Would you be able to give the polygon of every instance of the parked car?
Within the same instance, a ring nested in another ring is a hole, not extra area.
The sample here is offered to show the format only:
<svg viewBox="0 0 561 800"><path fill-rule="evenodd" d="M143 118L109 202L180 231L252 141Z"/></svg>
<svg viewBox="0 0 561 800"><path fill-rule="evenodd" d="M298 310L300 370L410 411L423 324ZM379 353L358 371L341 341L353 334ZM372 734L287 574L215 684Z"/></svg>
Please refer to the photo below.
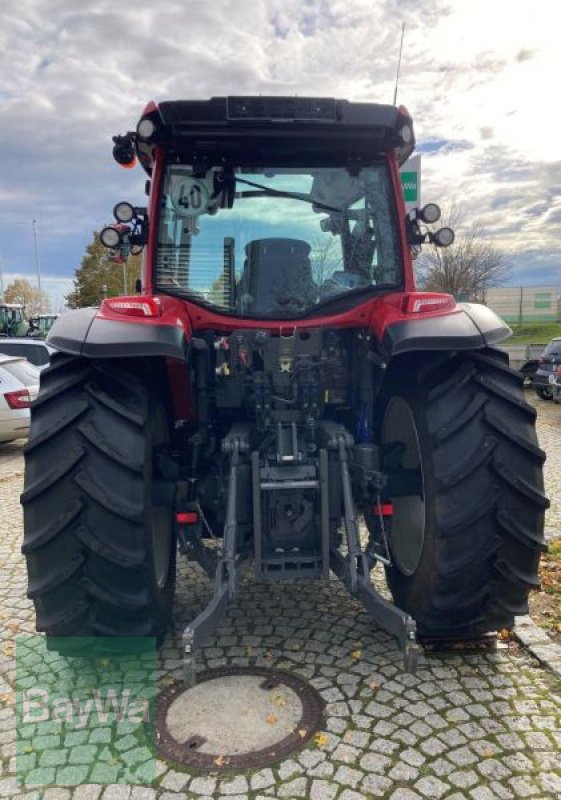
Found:
<svg viewBox="0 0 561 800"><path fill-rule="evenodd" d="M561 365L557 367L557 368L555 373L550 376L549 380L552 391L552 398L555 403L561 403Z"/></svg>
<svg viewBox="0 0 561 800"><path fill-rule="evenodd" d="M0 443L4 443L27 437L30 423L30 407L32 402L38 394L40 370L27 362L25 358L0 355Z"/></svg>
<svg viewBox="0 0 561 800"><path fill-rule="evenodd" d="M553 388L549 378L554 376L558 366L561 365L561 337L552 339L546 347L539 359L539 364L534 376L533 381L534 388L538 396L543 399L551 399L553 396Z"/></svg>
<svg viewBox="0 0 561 800"><path fill-rule="evenodd" d="M6 338L2 337L0 340L0 354L22 357L26 358L30 363L41 369L45 368L50 362L50 358L56 350L44 341L40 339L18 337Z"/></svg>

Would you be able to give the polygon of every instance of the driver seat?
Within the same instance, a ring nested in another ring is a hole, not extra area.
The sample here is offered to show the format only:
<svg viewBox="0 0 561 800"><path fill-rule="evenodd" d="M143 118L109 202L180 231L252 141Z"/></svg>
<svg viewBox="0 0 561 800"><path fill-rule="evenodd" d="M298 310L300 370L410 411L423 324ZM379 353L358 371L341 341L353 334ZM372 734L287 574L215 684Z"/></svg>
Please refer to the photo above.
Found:
<svg viewBox="0 0 561 800"><path fill-rule="evenodd" d="M313 302L315 294L310 258L310 245L303 240L279 238L265 238L249 242L245 248L246 258L239 288L239 294L242 312L261 313L282 313L283 309L290 311L299 311L299 305L306 306Z"/></svg>

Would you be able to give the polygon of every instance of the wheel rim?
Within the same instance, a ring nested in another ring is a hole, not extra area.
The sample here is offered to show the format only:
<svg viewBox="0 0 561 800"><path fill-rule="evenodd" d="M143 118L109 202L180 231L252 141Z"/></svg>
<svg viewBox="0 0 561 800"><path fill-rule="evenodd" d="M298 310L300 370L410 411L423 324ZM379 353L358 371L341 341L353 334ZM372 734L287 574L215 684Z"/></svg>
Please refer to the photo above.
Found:
<svg viewBox="0 0 561 800"><path fill-rule="evenodd" d="M399 442L405 446L402 461L403 469L419 469L421 474L421 484L423 496L414 495L393 498L393 514L390 541L391 554L396 567L405 575L413 575L419 564L423 547L425 531L425 514L424 485L419 437L413 416L409 406L401 397L393 397L387 405L382 426L382 443Z"/></svg>
<svg viewBox="0 0 561 800"><path fill-rule="evenodd" d="M169 508L162 506L158 506L153 509L152 520L152 547L153 565L156 582L159 588L163 589L167 582L169 573L171 549L172 537L172 520Z"/></svg>

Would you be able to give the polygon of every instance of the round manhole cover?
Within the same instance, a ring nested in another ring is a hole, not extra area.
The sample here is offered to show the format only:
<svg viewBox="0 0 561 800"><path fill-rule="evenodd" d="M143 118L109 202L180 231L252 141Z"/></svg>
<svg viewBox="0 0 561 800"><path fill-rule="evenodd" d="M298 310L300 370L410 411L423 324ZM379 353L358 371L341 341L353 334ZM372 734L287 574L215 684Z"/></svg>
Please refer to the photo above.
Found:
<svg viewBox="0 0 561 800"><path fill-rule="evenodd" d="M204 672L197 676L197 685L187 688L178 684L162 692L158 702L158 751L163 757L188 766L206 770L226 770L263 767L275 762L302 746L322 725L324 703L318 693L301 679L282 671L263 668L224 668Z"/></svg>

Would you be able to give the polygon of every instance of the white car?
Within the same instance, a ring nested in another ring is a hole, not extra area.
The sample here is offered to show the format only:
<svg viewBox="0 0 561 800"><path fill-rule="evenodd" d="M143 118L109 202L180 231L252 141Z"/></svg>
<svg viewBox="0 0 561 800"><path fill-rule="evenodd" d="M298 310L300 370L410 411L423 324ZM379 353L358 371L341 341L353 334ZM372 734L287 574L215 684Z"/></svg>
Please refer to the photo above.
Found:
<svg viewBox="0 0 561 800"><path fill-rule="evenodd" d="M25 358L0 355L0 443L4 443L27 437L30 423L30 409L31 403L37 396L39 389L39 380L40 370L29 363Z"/></svg>

